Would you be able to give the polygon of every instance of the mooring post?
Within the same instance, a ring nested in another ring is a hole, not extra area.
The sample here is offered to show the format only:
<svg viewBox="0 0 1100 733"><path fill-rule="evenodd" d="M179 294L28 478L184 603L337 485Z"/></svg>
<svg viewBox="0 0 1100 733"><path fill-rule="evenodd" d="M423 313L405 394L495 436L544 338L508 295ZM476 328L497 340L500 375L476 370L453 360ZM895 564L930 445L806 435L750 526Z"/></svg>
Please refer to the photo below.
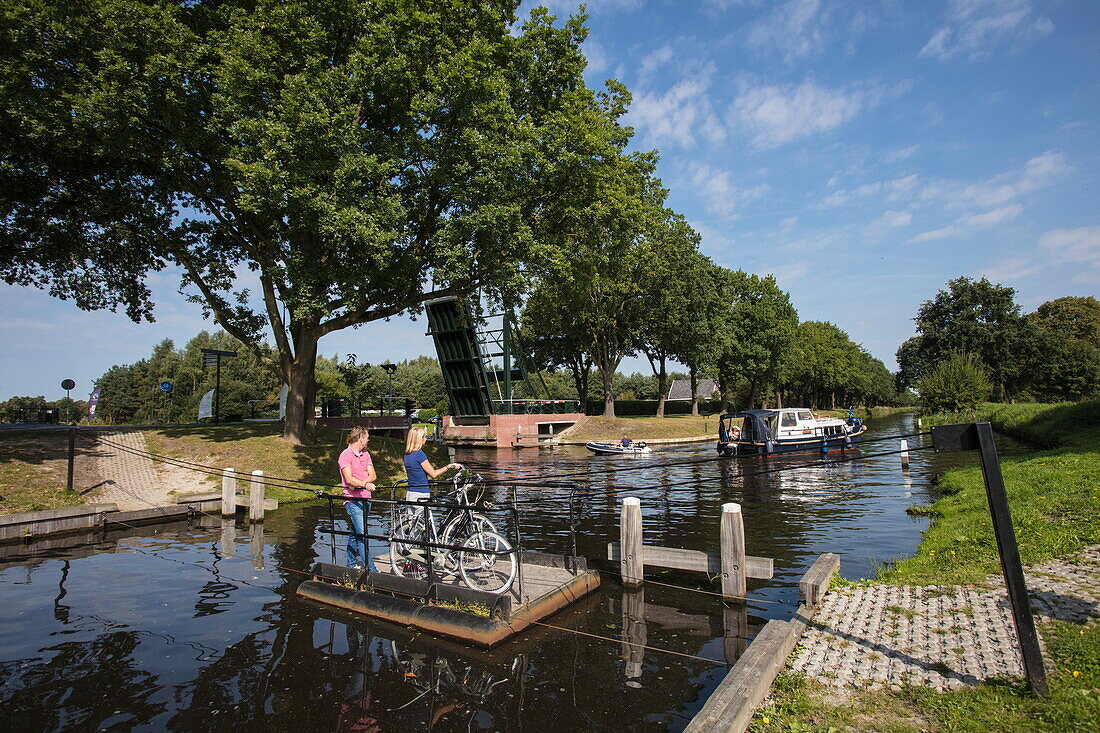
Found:
<svg viewBox="0 0 1100 733"><path fill-rule="evenodd" d="M67 488L71 493L74 489L75 448L77 431L77 427L71 427L68 432L69 433L67 479Z"/></svg>
<svg viewBox="0 0 1100 733"><path fill-rule="evenodd" d="M746 562L744 528L740 504L730 502L722 505L720 532L722 587L723 595L741 600L746 597Z"/></svg>
<svg viewBox="0 0 1100 733"><path fill-rule="evenodd" d="M220 552L223 557L229 557L235 555L236 529L235 520L223 518L221 526L220 547Z"/></svg>
<svg viewBox="0 0 1100 733"><path fill-rule="evenodd" d="M749 635L747 607L744 602L727 603L723 606L723 648L727 664L732 666L743 653L747 647Z"/></svg>
<svg viewBox="0 0 1100 733"><path fill-rule="evenodd" d="M638 681L642 677L646 645L648 640L647 627L645 619L645 590L644 587L634 590L624 591L622 598L622 634L621 655L625 662L624 667L625 685L634 688L639 688L643 685Z"/></svg>
<svg viewBox="0 0 1100 733"><path fill-rule="evenodd" d="M262 524L257 523L249 524L249 547L252 565L255 570L264 570L264 558L263 554L264 542L264 532Z"/></svg>
<svg viewBox="0 0 1100 733"><path fill-rule="evenodd" d="M628 497L623 499L621 511L620 533L621 565L622 578L624 585L631 587L641 585L644 577L643 538L640 505L640 499L636 497Z"/></svg>
<svg viewBox="0 0 1100 733"><path fill-rule="evenodd" d="M223 470L222 488L222 503L221 514L226 517L235 515L236 511L236 485L235 470L232 468L227 468Z"/></svg>
<svg viewBox="0 0 1100 733"><path fill-rule="evenodd" d="M262 482L263 474L263 470L255 470L251 474L249 493L249 518L250 522L262 522L264 519L264 502L265 486Z"/></svg>
<svg viewBox="0 0 1100 733"><path fill-rule="evenodd" d="M900 443L901 457L901 465L904 470L908 470L910 463L908 448L909 448L908 443L906 439L902 439Z"/></svg>

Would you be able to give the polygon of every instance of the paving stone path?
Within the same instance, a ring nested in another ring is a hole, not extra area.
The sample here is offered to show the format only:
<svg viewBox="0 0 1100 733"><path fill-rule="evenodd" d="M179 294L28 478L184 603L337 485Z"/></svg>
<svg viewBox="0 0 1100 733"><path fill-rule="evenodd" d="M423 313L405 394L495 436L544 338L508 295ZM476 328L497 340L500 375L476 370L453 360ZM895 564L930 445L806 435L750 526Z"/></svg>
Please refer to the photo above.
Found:
<svg viewBox="0 0 1100 733"><path fill-rule="evenodd" d="M1023 675L1013 622L1001 576L988 578L988 587L878 585L841 589L828 593L819 612L804 633L789 668L832 686L876 687L914 684L952 690L1002 675ZM1044 622L1054 619L1085 624L1100 623L1100 544L1072 558L1047 562L1027 569L1026 580L1041 640Z"/></svg>
<svg viewBox="0 0 1100 733"><path fill-rule="evenodd" d="M212 487L204 482L202 475L162 464L159 472L151 459L129 452L121 447L147 453L148 447L143 433L137 429L96 433L81 449L82 457L77 472L81 478L79 482L86 503L115 503L121 512L173 504L172 492L209 491Z"/></svg>

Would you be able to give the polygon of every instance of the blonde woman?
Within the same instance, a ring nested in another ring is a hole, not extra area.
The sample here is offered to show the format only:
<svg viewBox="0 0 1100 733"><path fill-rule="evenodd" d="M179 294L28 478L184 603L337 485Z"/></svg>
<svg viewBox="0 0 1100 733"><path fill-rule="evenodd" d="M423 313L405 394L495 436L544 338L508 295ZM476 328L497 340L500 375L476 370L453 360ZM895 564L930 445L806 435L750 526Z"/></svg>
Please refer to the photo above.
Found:
<svg viewBox="0 0 1100 733"><path fill-rule="evenodd" d="M366 450L369 440L369 432L364 426L353 426L347 440L348 446L339 456L338 463L345 500L345 509L349 518L353 534L349 536L346 551L347 567L361 568L365 561L370 571L376 572L375 564L369 553L369 543L365 543L364 538L366 518L370 510L370 500L377 476L370 454Z"/></svg>
<svg viewBox="0 0 1100 733"><path fill-rule="evenodd" d="M429 483L429 477L434 479L453 468L461 469L462 465L458 463L451 463L439 469L435 469L423 450L427 437L425 429L418 427L413 427L409 431L407 436L404 459L404 464L408 480L407 500L423 501L429 499L431 495Z"/></svg>

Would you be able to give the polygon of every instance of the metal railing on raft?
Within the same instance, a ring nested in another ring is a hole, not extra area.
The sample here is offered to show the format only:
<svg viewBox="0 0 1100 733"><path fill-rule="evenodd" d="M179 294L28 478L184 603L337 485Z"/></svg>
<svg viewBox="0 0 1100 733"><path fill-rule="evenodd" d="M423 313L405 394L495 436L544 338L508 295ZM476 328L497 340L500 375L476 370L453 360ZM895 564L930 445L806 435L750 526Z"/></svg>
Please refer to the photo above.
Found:
<svg viewBox="0 0 1100 733"><path fill-rule="evenodd" d="M484 548L473 548L427 540L436 532L428 528L433 520L432 510L440 510L443 517L451 516L452 511L464 512L470 515L483 512L486 508L483 503L465 504L433 498L424 500L366 499L318 492L319 497L327 500L329 525L319 530L330 535L330 556L332 564L336 566L336 536L355 537L363 543L364 566L362 570L363 578L368 578L372 572L369 568L374 559L369 553L369 540L385 542L389 548L391 568L394 562L392 546L394 542L393 529L396 523L398 509L402 507L421 509L419 513L422 534L418 537L397 537L396 541L402 545L415 546L421 549L426 557L427 587L423 596L425 600L432 598L437 581L435 550L462 551L485 555L504 556L516 553L517 573L515 581L508 592L522 602L524 595L523 565L522 561L523 545L519 513L516 507L516 488L511 486L511 503L497 504L494 508L507 512L511 518L511 526L514 532L514 542L511 548L504 550L491 550ZM381 534L366 531L369 515L364 506L364 533L337 529L336 502L342 505L351 502L362 504L379 504L391 506L389 532ZM401 489L408 482L400 481L391 486L392 491ZM573 536L571 547L575 556L576 542ZM512 537L505 535L505 539L512 544ZM572 500L570 506L572 517Z"/></svg>

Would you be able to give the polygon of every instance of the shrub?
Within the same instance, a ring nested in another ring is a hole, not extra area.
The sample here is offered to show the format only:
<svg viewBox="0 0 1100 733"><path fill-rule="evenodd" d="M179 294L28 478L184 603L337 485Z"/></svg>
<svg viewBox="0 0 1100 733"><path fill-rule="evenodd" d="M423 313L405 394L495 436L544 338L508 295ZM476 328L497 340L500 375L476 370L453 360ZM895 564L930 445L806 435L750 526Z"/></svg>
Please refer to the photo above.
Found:
<svg viewBox="0 0 1100 733"><path fill-rule="evenodd" d="M978 403L987 399L992 389L992 384L984 367L978 357L973 354L954 352L935 366L918 384L920 403L923 409L929 412L953 412L974 411Z"/></svg>

